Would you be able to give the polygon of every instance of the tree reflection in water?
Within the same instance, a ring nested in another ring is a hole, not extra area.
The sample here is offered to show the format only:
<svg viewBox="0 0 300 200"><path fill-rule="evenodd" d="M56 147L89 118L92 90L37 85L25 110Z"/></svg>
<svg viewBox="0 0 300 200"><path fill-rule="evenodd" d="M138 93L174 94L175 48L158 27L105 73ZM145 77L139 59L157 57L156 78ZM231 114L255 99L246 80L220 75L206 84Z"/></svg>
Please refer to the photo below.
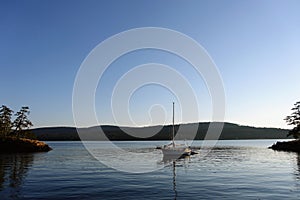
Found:
<svg viewBox="0 0 300 200"><path fill-rule="evenodd" d="M297 180L300 180L300 153L297 153L296 158L297 165L295 167L294 173L296 177Z"/></svg>
<svg viewBox="0 0 300 200"><path fill-rule="evenodd" d="M20 198L20 190L27 173L33 162L34 156L33 154L0 154L0 193L2 197L12 199L16 199Z"/></svg>

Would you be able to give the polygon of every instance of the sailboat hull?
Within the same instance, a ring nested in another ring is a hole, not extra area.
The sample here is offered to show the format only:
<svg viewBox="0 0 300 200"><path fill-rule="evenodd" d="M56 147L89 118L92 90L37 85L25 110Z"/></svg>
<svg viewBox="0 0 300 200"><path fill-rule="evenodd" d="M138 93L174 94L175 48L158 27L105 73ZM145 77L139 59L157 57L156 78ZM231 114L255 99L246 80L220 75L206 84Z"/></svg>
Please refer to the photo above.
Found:
<svg viewBox="0 0 300 200"><path fill-rule="evenodd" d="M176 148L162 148L163 155L166 156L179 157L177 158L184 156L190 156L191 154L191 150L188 148L178 148L174 147Z"/></svg>

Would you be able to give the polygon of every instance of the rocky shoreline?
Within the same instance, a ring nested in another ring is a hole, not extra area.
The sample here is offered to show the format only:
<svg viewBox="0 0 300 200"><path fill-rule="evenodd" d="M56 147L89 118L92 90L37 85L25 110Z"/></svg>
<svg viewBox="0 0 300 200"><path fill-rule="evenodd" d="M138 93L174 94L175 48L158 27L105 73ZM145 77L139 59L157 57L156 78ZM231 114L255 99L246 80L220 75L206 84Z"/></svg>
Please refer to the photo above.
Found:
<svg viewBox="0 0 300 200"><path fill-rule="evenodd" d="M300 140L294 140L292 141L282 142L278 142L274 144L270 147L269 148L274 150L281 151L299 152L300 152Z"/></svg>
<svg viewBox="0 0 300 200"><path fill-rule="evenodd" d="M4 138L0 138L0 153L14 153L33 152L47 152L52 150L53 149L44 142L37 140L27 139L23 138L11 137L6 137Z"/></svg>

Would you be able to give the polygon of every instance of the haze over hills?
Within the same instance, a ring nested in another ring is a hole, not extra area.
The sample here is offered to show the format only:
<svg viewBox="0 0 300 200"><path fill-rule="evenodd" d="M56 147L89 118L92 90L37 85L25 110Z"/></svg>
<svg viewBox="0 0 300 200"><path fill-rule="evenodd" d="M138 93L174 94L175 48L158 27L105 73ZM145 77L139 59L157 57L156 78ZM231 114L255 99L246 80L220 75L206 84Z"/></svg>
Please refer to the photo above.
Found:
<svg viewBox="0 0 300 200"><path fill-rule="evenodd" d="M154 126L138 128L130 127L123 127L104 125L102 126L97 126L86 128L79 128L81 136L80 138L75 127L58 127L40 128L32 129L32 133L36 135L37 139L51 141L60 141L58 140L66 141L89 140L105 140L106 138L100 134L101 128L109 140L170 140L172 127L171 125L163 126ZM203 122L199 123L183 124L179 126L182 133L178 139L182 139L193 140L191 139L202 140L205 138L210 123L212 128L211 134L207 139L219 139L223 140L242 139L287 139L288 130L275 128L261 128L246 126L230 123L225 123L220 137L213 135L216 128L222 124L219 122ZM179 125L175 125L175 132L177 132ZM197 133L195 137L195 130L197 130Z"/></svg>

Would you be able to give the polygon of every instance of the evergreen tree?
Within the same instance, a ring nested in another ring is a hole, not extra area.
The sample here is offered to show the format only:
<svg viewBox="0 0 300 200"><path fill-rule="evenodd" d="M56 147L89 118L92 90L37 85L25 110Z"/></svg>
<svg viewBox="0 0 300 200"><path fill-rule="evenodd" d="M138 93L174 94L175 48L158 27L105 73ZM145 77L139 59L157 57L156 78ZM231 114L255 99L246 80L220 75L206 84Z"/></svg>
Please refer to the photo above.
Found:
<svg viewBox="0 0 300 200"><path fill-rule="evenodd" d="M289 132L287 136L293 135L292 136L296 139L298 139L300 136L300 101L294 104L294 108L292 108L293 113L289 116L286 117L285 120L286 121L288 125L294 125L294 128L291 130Z"/></svg>
<svg viewBox="0 0 300 200"><path fill-rule="evenodd" d="M11 119L13 112L11 109L4 105L2 105L0 109L0 136L4 137L8 135L11 132L12 126L13 125Z"/></svg>
<svg viewBox="0 0 300 200"><path fill-rule="evenodd" d="M24 106L15 114L16 118L13 123L13 125L15 129L16 136L19 137L23 130L28 129L32 126L33 126L32 122L28 119L28 116L30 112L29 109L29 107L25 106Z"/></svg>

